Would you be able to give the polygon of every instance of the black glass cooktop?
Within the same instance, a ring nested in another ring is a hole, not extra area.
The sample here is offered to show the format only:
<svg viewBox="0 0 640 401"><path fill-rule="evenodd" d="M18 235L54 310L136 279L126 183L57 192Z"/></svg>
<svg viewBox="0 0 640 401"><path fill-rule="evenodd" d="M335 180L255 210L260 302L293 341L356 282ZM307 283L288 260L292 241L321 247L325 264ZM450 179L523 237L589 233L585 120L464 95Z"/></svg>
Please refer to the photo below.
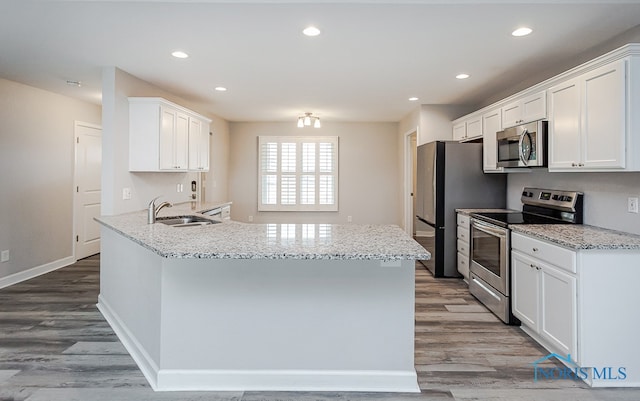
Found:
<svg viewBox="0 0 640 401"><path fill-rule="evenodd" d="M473 213L473 216L500 226L505 227L510 224L567 224L568 222L558 219L528 213L518 212L486 212L484 213Z"/></svg>

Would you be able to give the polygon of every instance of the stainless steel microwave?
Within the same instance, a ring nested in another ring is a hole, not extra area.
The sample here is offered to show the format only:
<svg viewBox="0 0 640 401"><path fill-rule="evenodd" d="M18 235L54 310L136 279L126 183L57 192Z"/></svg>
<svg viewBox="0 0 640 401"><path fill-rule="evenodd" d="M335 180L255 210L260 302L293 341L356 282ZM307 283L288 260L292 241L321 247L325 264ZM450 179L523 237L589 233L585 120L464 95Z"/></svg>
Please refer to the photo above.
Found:
<svg viewBox="0 0 640 401"><path fill-rule="evenodd" d="M497 133L497 167L537 167L546 166L546 137L548 122L542 120L508 128Z"/></svg>

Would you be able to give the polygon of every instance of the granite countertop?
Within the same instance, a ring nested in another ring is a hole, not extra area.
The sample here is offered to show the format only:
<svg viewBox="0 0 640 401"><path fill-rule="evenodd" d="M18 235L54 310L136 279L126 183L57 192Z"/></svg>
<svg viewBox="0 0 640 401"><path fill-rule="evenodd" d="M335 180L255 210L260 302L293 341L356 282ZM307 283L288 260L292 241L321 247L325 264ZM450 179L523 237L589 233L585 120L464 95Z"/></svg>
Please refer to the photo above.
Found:
<svg viewBox="0 0 640 401"><path fill-rule="evenodd" d="M593 226L576 224L524 224L520 225L508 225L512 231L549 241L558 245L575 250L588 250L592 249L607 250L623 249L640 250L640 236L634 234L607 229Z"/></svg>
<svg viewBox="0 0 640 401"><path fill-rule="evenodd" d="M454 210L457 211L455 212L465 215L469 216L472 213L487 213L514 212L520 212L517 210L508 209L492 208L459 208Z"/></svg>
<svg viewBox="0 0 640 401"><path fill-rule="evenodd" d="M304 259L327 260L379 260L383 261L404 260L430 260L430 254L399 227L394 225L328 224L248 224L229 220L214 224L190 227L172 227L161 223L147 224L147 210L112 216L102 216L96 219L100 224L113 230L158 254L163 257L182 258L243 259ZM221 203L193 204L189 202L160 210L159 217L193 215L226 204Z"/></svg>

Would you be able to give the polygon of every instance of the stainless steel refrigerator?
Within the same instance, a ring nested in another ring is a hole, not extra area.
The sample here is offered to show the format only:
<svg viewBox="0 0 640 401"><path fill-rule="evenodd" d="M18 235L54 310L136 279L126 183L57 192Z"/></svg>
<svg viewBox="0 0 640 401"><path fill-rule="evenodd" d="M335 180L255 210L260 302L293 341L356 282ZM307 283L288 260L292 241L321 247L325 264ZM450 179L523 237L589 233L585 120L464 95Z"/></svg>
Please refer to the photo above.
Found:
<svg viewBox="0 0 640 401"><path fill-rule="evenodd" d="M506 174L484 174L483 168L481 143L461 143L453 141L436 141L417 146L416 197L416 225L425 224L433 228L434 234L431 241L419 241L432 254L432 259L425 264L435 277L460 277L457 268L457 221L456 208L504 208L506 204Z"/></svg>

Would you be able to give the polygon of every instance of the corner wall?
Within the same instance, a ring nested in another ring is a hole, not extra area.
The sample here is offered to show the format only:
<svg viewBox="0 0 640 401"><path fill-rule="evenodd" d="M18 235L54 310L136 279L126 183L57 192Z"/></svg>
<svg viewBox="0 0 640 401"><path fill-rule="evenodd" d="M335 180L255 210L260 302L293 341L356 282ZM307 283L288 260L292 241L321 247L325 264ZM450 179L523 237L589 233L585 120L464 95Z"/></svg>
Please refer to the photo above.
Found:
<svg viewBox="0 0 640 401"><path fill-rule="evenodd" d="M40 273L74 262L73 221L73 193L75 156L74 133L74 121L80 121L101 125L101 110L99 106L8 80L0 79L0 182L2 186L0 193L0 250L10 250L10 261L0 263L0 288L11 283L1 280L9 276L20 275L30 269L40 269Z"/></svg>

